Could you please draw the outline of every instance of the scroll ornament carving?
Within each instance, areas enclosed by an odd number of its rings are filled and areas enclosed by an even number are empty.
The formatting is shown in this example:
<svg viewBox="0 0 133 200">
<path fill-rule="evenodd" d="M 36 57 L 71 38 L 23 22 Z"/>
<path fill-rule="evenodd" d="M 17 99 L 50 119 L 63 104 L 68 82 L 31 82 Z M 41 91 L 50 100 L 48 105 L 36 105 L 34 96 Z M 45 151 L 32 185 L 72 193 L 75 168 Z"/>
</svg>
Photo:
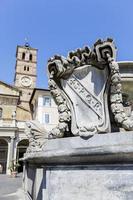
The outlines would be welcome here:
<svg viewBox="0 0 133 200">
<path fill-rule="evenodd" d="M 37 151 L 41 151 L 42 147 L 43 145 L 44 147 L 47 137 L 48 139 L 47 135 L 47 131 L 43 128 L 39 122 L 35 121 L 31 121 L 33 120 L 26 122 L 25 127 L 25 132 L 29 140 L 29 147 L 27 149 L 27 153 Z"/>
</svg>

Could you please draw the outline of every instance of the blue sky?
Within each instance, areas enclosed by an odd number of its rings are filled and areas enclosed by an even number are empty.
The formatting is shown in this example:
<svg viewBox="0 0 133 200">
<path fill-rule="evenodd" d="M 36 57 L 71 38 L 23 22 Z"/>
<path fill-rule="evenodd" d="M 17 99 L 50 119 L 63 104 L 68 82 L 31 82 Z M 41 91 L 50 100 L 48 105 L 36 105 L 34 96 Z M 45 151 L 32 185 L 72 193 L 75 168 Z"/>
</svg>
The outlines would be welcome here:
<svg viewBox="0 0 133 200">
<path fill-rule="evenodd" d="M 20 0 L 0 0 L 0 72 L 0 79 L 12 85 L 15 71 L 15 61 L 16 45 L 24 45 L 26 36 L 27 37 L 31 46 L 38 49 L 38 67 L 37 72 L 38 76 L 37 83 L 37 87 L 47 88 L 47 71 L 46 67 L 48 58 L 56 54 L 61 54 L 65 56 L 67 55 L 68 51 L 87 45 L 91 47 L 98 38 L 103 38 L 110 37 L 114 38 L 116 45 L 118 49 L 117 60 L 133 60 L 133 0 Z"/>
</svg>

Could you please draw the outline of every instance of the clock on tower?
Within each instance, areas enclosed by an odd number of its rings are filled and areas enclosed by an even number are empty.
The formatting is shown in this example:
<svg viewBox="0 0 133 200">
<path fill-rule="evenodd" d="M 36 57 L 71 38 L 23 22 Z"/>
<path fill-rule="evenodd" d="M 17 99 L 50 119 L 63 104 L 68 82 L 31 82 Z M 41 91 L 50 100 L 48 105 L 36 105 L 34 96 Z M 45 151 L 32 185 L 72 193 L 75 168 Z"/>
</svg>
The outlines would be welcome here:
<svg viewBox="0 0 133 200">
<path fill-rule="evenodd" d="M 32 83 L 32 81 L 31 77 L 27 76 L 22 76 L 20 80 L 21 81 L 21 85 L 24 87 L 30 87 Z"/>
</svg>

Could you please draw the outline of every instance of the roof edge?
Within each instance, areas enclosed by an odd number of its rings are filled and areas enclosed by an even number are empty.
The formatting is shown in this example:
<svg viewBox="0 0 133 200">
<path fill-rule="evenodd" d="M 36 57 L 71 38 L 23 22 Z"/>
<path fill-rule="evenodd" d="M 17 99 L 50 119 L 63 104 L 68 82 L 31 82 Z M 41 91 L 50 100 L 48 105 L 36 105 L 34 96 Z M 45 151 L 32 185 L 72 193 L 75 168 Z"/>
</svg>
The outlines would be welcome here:
<svg viewBox="0 0 133 200">
<path fill-rule="evenodd" d="M 35 92 L 40 90 L 41 91 L 45 91 L 50 92 L 50 90 L 48 89 L 38 88 L 34 88 L 34 89 L 31 96 L 29 103 L 31 104 L 31 102 L 34 96 Z"/>
</svg>

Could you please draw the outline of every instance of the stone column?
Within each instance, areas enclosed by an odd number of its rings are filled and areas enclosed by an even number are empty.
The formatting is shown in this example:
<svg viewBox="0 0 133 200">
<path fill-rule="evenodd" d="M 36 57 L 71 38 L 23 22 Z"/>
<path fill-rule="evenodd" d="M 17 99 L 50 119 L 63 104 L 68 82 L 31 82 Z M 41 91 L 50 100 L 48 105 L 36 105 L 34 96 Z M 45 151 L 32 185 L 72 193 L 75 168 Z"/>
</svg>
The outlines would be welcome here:
<svg viewBox="0 0 133 200">
<path fill-rule="evenodd" d="M 11 137 L 10 148 L 10 160 L 14 159 L 14 141 L 15 137 Z"/>
<path fill-rule="evenodd" d="M 16 111 L 13 111 L 12 116 L 12 126 L 16 127 Z"/>
<path fill-rule="evenodd" d="M 10 140 L 8 144 L 8 150 L 7 163 L 7 174 L 9 174 L 10 173 L 9 168 L 8 170 L 11 160 L 15 159 L 14 158 L 14 141 L 15 137 L 13 135 L 12 137 L 11 135 Z"/>
<path fill-rule="evenodd" d="M 0 119 L 0 126 L 3 126 L 3 119 Z"/>
</svg>

